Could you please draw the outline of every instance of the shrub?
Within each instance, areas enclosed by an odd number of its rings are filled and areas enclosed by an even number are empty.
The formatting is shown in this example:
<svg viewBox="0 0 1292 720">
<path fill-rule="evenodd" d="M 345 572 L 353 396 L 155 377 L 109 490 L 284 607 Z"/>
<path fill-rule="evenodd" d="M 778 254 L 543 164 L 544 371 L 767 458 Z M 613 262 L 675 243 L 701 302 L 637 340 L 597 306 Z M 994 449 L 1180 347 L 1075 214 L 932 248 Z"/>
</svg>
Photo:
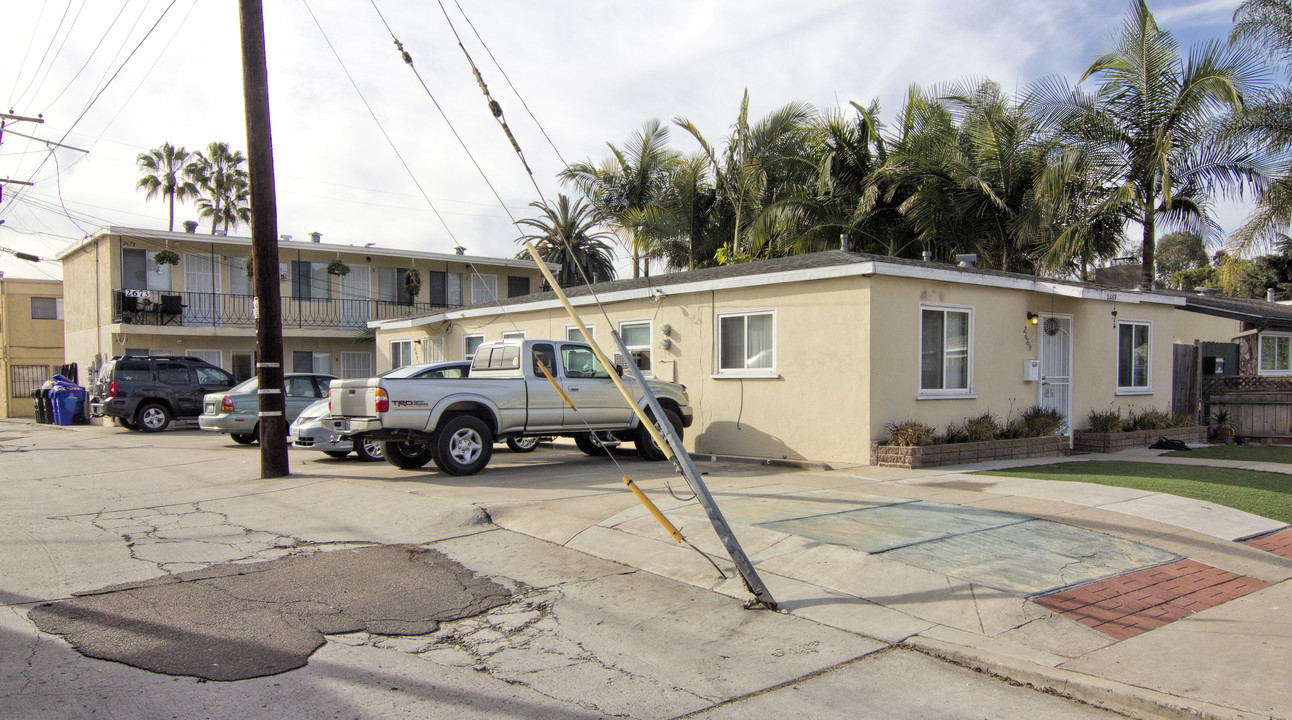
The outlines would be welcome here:
<svg viewBox="0 0 1292 720">
<path fill-rule="evenodd" d="M 988 411 L 982 415 L 966 419 L 963 426 L 967 442 L 977 442 L 995 439 L 1001 434 L 1002 428 L 997 418 Z"/>
<path fill-rule="evenodd" d="M 1087 417 L 1087 425 L 1090 432 L 1101 433 L 1114 433 L 1123 431 L 1123 424 L 1120 409 L 1109 408 L 1105 411 L 1092 410 Z"/>
<path fill-rule="evenodd" d="M 1128 417 L 1124 423 L 1124 427 L 1126 431 L 1143 430 L 1151 431 L 1165 429 L 1173 427 L 1171 415 L 1153 408 L 1149 408 L 1137 413 L 1133 408 L 1129 413 Z"/>
<path fill-rule="evenodd" d="M 1176 411 L 1171 414 L 1171 427 L 1179 428 L 1184 427 L 1192 427 L 1199 424 L 1194 414 L 1186 411 Z"/>
<path fill-rule="evenodd" d="M 1057 409 L 1035 406 L 1022 410 L 1019 420 L 1010 425 L 1017 428 L 1015 437 L 1024 437 L 1028 438 L 1043 437 L 1056 434 L 1065 429 L 1066 422 L 1064 416 Z"/>
<path fill-rule="evenodd" d="M 912 447 L 917 446 L 932 445 L 935 441 L 935 433 L 932 427 L 914 420 L 909 420 L 901 422 L 890 423 L 885 426 L 889 436 L 889 445 Z"/>
<path fill-rule="evenodd" d="M 960 443 L 967 442 L 967 436 L 963 426 L 957 423 L 953 422 L 947 425 L 944 439 L 946 443 Z"/>
</svg>

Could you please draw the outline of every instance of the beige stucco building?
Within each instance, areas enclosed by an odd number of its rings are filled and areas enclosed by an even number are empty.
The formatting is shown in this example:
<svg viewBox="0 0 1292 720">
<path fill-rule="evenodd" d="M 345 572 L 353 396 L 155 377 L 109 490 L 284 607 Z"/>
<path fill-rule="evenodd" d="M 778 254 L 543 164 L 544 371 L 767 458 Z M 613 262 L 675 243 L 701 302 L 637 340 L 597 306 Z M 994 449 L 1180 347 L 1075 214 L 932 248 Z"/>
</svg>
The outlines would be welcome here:
<svg viewBox="0 0 1292 720">
<path fill-rule="evenodd" d="M 1227 339 L 1235 323 L 1229 320 L 1176 324 L 1187 304 L 1184 297 L 895 258 L 833 251 L 596 285 L 599 308 L 587 288 L 570 289 L 571 300 L 608 353 L 615 347 L 609 331 L 617 329 L 638 365 L 651 375 L 687 385 L 696 419 L 684 442 L 693 453 L 845 463 L 867 463 L 870 441 L 883 438 L 889 423 L 916 419 L 943 431 L 947 424 L 990 411 L 1003 421 L 1032 405 L 1052 406 L 1069 416 L 1071 427 L 1082 428 L 1091 409 L 1169 409 L 1172 393 L 1172 343 Z M 576 338 L 576 326 L 550 292 L 507 301 L 505 314 L 495 305 L 450 310 L 376 323 L 378 370 L 391 365 L 391 347 L 441 346 L 450 359 L 466 357 L 478 342 L 519 334 L 532 338 Z M 1192 337 L 1199 332 L 1225 337 Z"/>
<path fill-rule="evenodd" d="M 228 370 L 240 379 L 254 375 L 255 313 L 249 272 L 250 238 L 109 227 L 59 253 L 64 269 L 66 358 L 93 372 L 105 359 L 124 354 L 167 354 L 201 357 Z M 412 316 L 536 292 L 542 279 L 537 267 L 526 261 L 326 243 L 316 234 L 304 242 L 284 235 L 278 244 L 284 363 L 285 371 L 324 372 L 343 377 L 368 377 L 378 369 L 369 321 Z M 438 359 L 436 346 L 401 347 L 400 364 Z M 177 253 L 179 260 L 175 265 L 155 263 L 157 253 L 167 250 Z M 343 276 L 330 272 L 328 266 L 339 260 L 348 270 Z M 421 280 L 410 295 L 409 275 Z M 382 361 L 389 367 L 389 351 Z"/>
<path fill-rule="evenodd" d="M 0 377 L 4 378 L 5 390 L 0 395 L 0 417 L 34 417 L 34 405 L 31 396 L 64 362 L 64 333 L 62 283 L 56 280 L 11 279 L 0 276 Z"/>
</svg>

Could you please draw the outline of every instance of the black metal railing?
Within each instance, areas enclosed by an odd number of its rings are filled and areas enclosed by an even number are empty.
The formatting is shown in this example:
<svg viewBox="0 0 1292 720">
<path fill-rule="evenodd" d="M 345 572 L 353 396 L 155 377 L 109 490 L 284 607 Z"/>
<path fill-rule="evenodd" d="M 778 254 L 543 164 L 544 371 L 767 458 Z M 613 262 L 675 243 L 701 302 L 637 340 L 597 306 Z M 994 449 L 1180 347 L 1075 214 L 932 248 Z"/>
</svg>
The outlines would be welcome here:
<svg viewBox="0 0 1292 720">
<path fill-rule="evenodd" d="M 201 292 L 171 292 L 139 290 L 115 291 L 113 322 L 146 325 L 223 326 L 255 326 L 253 297 L 249 295 Z M 361 329 L 370 321 L 413 317 L 457 306 L 426 303 L 363 299 L 311 299 L 283 297 L 281 301 L 281 318 L 283 327 Z"/>
</svg>

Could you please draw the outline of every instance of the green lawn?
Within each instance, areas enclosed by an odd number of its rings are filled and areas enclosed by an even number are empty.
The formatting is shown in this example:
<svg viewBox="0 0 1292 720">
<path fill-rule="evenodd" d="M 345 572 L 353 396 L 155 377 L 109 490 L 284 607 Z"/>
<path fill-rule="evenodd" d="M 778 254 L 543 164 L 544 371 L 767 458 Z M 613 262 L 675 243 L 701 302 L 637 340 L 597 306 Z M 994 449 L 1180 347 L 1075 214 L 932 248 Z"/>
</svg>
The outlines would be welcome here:
<svg viewBox="0 0 1292 720">
<path fill-rule="evenodd" d="M 1163 454 L 1169 457 L 1191 457 L 1209 459 L 1217 459 L 1239 461 L 1292 463 L 1292 446 L 1276 445 L 1265 446 L 1257 445 L 1212 445 L 1207 447 L 1184 451 L 1174 451 Z"/>
<path fill-rule="evenodd" d="M 1114 461 L 1077 461 L 993 471 L 982 471 L 974 474 L 1030 478 L 1048 480 L 1083 482 L 1166 493 L 1210 502 L 1292 524 L 1292 474 L 1200 466 Z M 1198 456 L 1192 451 L 1181 455 Z"/>
</svg>

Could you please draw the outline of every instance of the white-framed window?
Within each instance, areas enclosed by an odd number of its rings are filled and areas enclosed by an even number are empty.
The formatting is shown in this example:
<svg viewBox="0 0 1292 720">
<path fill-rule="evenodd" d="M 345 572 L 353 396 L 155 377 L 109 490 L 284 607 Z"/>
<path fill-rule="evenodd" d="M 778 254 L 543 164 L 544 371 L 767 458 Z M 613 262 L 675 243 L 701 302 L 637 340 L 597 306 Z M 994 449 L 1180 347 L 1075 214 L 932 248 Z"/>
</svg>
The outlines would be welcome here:
<svg viewBox="0 0 1292 720">
<path fill-rule="evenodd" d="M 478 347 L 484 342 L 484 338 L 483 334 L 466 334 L 463 338 L 463 359 L 468 360 L 472 359 Z"/>
<path fill-rule="evenodd" d="M 496 275 L 483 275 L 476 273 L 472 273 L 470 282 L 471 296 L 471 304 L 480 304 L 496 302 L 497 298 L 497 279 Z"/>
<path fill-rule="evenodd" d="M 292 372 L 301 373 L 313 373 L 332 374 L 332 356 L 330 352 L 303 351 L 293 351 L 292 356 Z"/>
<path fill-rule="evenodd" d="M 586 342 L 583 336 L 576 325 L 567 325 L 565 331 L 565 340 L 575 342 Z M 589 336 L 595 339 L 595 328 L 593 324 L 587 324 L 585 328 Z"/>
<path fill-rule="evenodd" d="M 1264 332 L 1259 335 L 1259 356 L 1258 375 L 1285 375 L 1292 374 L 1292 333 Z"/>
<path fill-rule="evenodd" d="M 650 320 L 620 321 L 618 331 L 625 348 L 629 351 L 633 364 L 647 376 L 652 374 L 651 350 L 652 324 Z M 619 365 L 621 358 L 615 357 L 615 362 Z"/>
<path fill-rule="evenodd" d="M 218 367 L 222 367 L 222 354 L 220 350 L 193 349 L 189 349 L 184 352 L 186 356 L 200 359 Z"/>
<path fill-rule="evenodd" d="M 229 286 L 231 294 L 248 296 L 254 294 L 252 278 L 247 271 L 251 266 L 251 258 L 246 256 L 230 256 L 228 260 Z"/>
<path fill-rule="evenodd" d="M 171 264 L 157 264 L 155 260 L 156 250 L 147 250 L 136 248 L 122 248 L 122 289 L 171 291 Z"/>
<path fill-rule="evenodd" d="M 972 365 L 972 309 L 966 307 L 920 306 L 920 395 L 931 397 L 968 395 L 971 391 Z"/>
<path fill-rule="evenodd" d="M 1150 361 L 1151 355 L 1151 326 L 1150 322 L 1134 321 L 1118 321 L 1117 377 L 1118 392 L 1148 392 L 1151 385 Z"/>
<path fill-rule="evenodd" d="M 63 299 L 54 297 L 30 297 L 31 319 L 46 319 L 59 320 L 63 319 Z"/>
<path fill-rule="evenodd" d="M 344 379 L 372 377 L 372 354 L 367 352 L 341 351 L 341 360 L 340 377 Z"/>
<path fill-rule="evenodd" d="M 412 352 L 412 340 L 408 339 L 402 340 L 394 340 L 390 342 L 392 369 L 399 368 L 413 363 Z"/>
<path fill-rule="evenodd" d="M 717 351 L 718 375 L 753 376 L 765 376 L 774 375 L 776 370 L 775 313 L 770 310 L 718 314 L 718 347 Z"/>
<path fill-rule="evenodd" d="M 501 335 L 501 339 L 506 340 L 524 340 L 526 336 L 525 331 L 521 330 L 511 330 L 509 331 L 502 331 Z"/>
</svg>

